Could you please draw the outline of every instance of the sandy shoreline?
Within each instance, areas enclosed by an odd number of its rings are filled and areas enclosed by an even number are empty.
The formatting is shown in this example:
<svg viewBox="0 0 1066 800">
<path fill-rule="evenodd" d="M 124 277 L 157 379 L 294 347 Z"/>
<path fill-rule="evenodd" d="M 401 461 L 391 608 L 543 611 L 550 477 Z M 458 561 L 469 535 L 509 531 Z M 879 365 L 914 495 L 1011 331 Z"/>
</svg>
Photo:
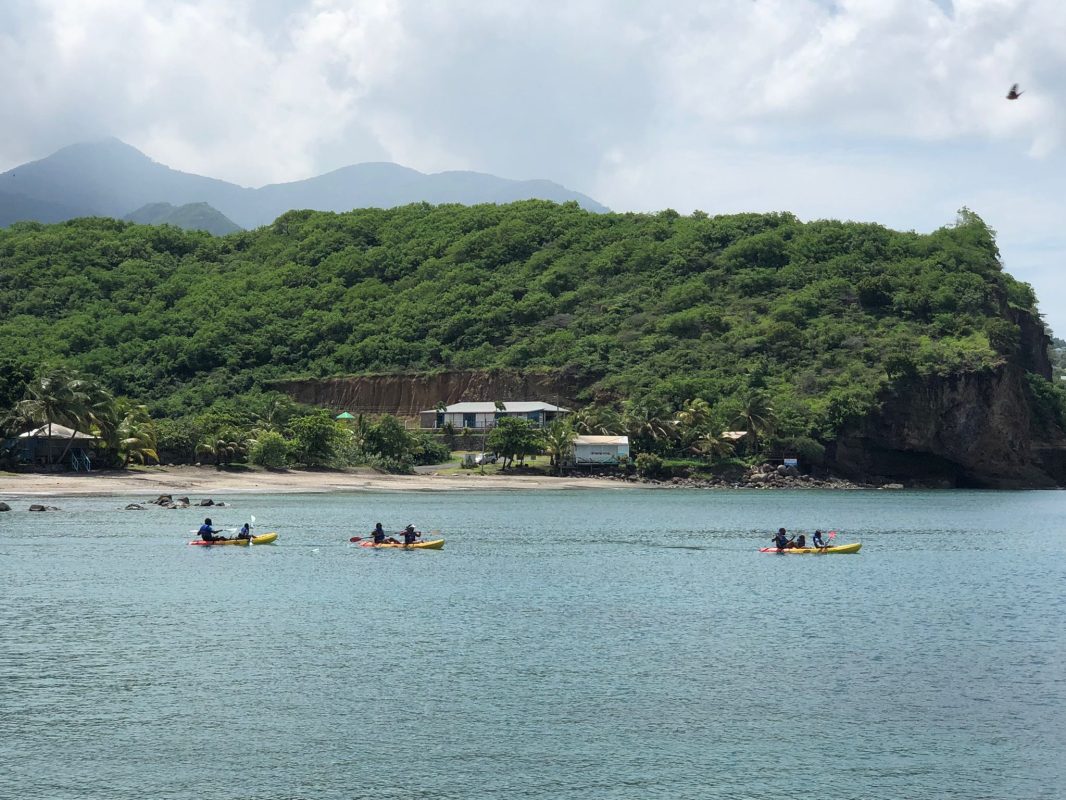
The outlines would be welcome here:
<svg viewBox="0 0 1066 800">
<path fill-rule="evenodd" d="M 345 491 L 438 491 L 635 488 L 633 484 L 582 479 L 521 475 L 445 475 L 421 474 L 408 476 L 388 475 L 372 472 L 313 472 L 295 471 L 273 472 L 262 471 L 234 472 L 218 471 L 211 467 L 155 467 L 144 471 L 109 470 L 91 473 L 29 474 L 0 474 L 0 496 L 139 495 L 152 499 L 161 494 L 173 494 L 207 496 L 235 493 L 319 493 Z"/>
</svg>

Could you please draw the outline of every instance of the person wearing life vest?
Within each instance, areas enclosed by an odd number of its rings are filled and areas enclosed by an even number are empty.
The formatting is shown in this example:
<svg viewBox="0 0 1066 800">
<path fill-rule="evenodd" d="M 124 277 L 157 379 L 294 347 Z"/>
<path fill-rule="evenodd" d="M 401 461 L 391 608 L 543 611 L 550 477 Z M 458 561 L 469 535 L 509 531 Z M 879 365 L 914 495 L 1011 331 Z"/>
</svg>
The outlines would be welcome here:
<svg viewBox="0 0 1066 800">
<path fill-rule="evenodd" d="M 251 531 L 251 527 L 250 523 L 245 523 L 237 534 L 236 539 L 241 540 L 249 540 L 252 538 Z"/>
<path fill-rule="evenodd" d="M 383 529 L 382 522 L 377 522 L 372 533 L 373 543 L 376 544 L 381 544 L 385 543 L 386 535 Z"/>
<path fill-rule="evenodd" d="M 227 537 L 215 535 L 221 531 L 212 528 L 212 518 L 206 518 L 203 525 L 200 528 L 198 532 L 202 540 L 206 542 L 223 541 L 228 541 Z"/>
<path fill-rule="evenodd" d="M 824 548 L 826 545 L 822 537 L 822 533 L 820 530 L 816 530 L 812 537 L 812 546 L 819 548 Z"/>
<path fill-rule="evenodd" d="M 403 530 L 404 542 L 405 545 L 409 545 L 414 544 L 421 535 L 421 533 L 415 530 L 414 525 L 410 524 Z"/>
<path fill-rule="evenodd" d="M 782 527 L 778 531 L 772 540 L 779 551 L 788 548 L 790 544 L 789 540 L 787 536 L 786 529 Z"/>
</svg>

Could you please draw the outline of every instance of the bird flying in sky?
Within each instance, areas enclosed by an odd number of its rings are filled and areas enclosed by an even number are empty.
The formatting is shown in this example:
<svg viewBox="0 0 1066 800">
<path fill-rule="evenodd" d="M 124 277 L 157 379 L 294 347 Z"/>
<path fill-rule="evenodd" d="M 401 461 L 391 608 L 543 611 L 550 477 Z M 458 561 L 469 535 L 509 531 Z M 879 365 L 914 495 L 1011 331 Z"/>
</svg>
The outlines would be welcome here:
<svg viewBox="0 0 1066 800">
<path fill-rule="evenodd" d="M 1023 92 L 1018 90 L 1019 85 L 1016 83 L 1011 86 L 1006 98 L 1010 100 L 1015 100 L 1019 98 Z"/>
</svg>

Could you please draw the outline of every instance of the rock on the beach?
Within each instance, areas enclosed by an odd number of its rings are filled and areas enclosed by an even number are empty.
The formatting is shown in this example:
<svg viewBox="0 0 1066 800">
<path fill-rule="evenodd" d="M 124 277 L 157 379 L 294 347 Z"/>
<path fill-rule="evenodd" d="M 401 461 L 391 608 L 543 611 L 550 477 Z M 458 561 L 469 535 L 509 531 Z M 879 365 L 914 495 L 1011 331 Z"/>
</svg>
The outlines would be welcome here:
<svg viewBox="0 0 1066 800">
<path fill-rule="evenodd" d="M 4 512 L 9 511 L 11 510 L 9 505 L 3 502 L 0 502 L 0 512 Z"/>
</svg>

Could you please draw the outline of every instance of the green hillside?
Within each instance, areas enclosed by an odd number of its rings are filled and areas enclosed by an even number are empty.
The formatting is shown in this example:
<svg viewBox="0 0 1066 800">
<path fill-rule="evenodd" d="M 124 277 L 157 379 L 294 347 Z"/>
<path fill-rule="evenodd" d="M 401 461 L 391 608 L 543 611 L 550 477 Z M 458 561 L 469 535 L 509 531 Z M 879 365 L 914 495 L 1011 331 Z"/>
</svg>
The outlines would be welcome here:
<svg viewBox="0 0 1066 800">
<path fill-rule="evenodd" d="M 140 224 L 157 225 L 168 224 L 187 230 L 198 230 L 221 236 L 242 230 L 243 229 L 207 203 L 191 203 L 180 206 L 175 206 L 169 203 L 161 202 L 144 205 L 124 218 L 128 221 Z"/>
<path fill-rule="evenodd" d="M 954 224 L 927 235 L 838 221 L 801 222 L 789 214 L 706 215 L 589 213 L 575 205 L 530 201 L 501 206 L 410 206 L 389 210 L 364 209 L 342 214 L 296 211 L 267 227 L 220 237 L 92 217 L 49 226 L 22 222 L 0 232 L 0 363 L 35 370 L 43 363 L 69 365 L 104 382 L 116 393 L 147 402 L 154 413 L 177 416 L 205 408 L 218 399 L 256 391 L 272 378 L 496 366 L 566 370 L 586 386 L 586 401 L 641 403 L 670 412 L 695 397 L 705 399 L 724 419 L 756 391 L 772 398 L 780 429 L 798 435 L 831 436 L 843 420 L 865 411 L 891 376 L 981 370 L 1000 363 L 1020 346 L 1014 310 L 1035 311 L 1033 290 L 1002 271 L 992 230 L 965 209 Z"/>
</svg>

